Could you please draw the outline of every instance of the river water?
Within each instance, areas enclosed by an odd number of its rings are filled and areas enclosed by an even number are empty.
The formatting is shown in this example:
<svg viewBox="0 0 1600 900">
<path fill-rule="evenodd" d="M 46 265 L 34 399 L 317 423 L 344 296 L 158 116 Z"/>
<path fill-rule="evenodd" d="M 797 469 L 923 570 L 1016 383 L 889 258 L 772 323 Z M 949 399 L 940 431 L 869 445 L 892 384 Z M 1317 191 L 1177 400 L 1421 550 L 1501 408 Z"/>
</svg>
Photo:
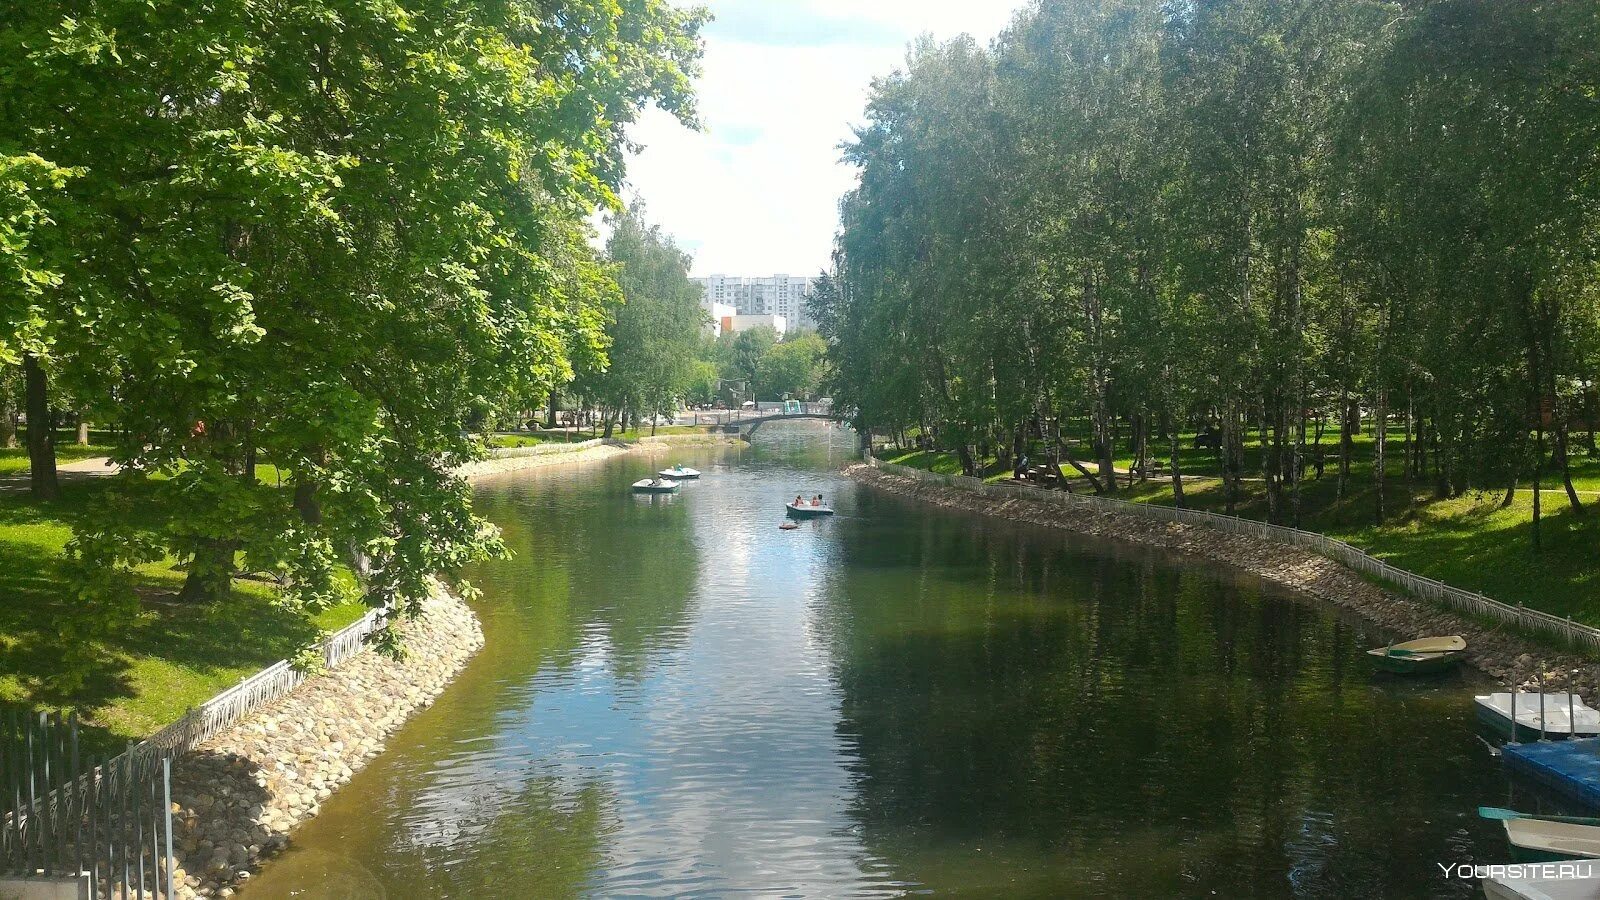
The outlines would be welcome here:
<svg viewBox="0 0 1600 900">
<path fill-rule="evenodd" d="M 478 486 L 479 508 L 501 528 L 516 557 L 474 571 L 488 645 L 450 688 L 295 836 L 295 848 L 266 867 L 242 896 L 321 898 L 711 896 L 1472 897 L 1472 884 L 1443 878 L 1437 863 L 1505 862 L 1503 838 L 1473 808 L 1543 802 L 1506 779 L 1473 728 L 1469 697 L 1484 686 L 1467 672 L 1415 682 L 1369 673 L 1359 655 L 1385 638 L 1359 622 L 1255 579 L 1199 561 L 931 508 L 854 485 L 837 472 L 853 442 L 847 432 L 811 426 L 764 426 L 752 448 L 695 448 L 501 477 Z M 627 485 L 670 460 L 707 471 L 675 497 L 635 498 Z M 781 532 L 783 499 L 822 492 L 840 515 Z"/>
</svg>

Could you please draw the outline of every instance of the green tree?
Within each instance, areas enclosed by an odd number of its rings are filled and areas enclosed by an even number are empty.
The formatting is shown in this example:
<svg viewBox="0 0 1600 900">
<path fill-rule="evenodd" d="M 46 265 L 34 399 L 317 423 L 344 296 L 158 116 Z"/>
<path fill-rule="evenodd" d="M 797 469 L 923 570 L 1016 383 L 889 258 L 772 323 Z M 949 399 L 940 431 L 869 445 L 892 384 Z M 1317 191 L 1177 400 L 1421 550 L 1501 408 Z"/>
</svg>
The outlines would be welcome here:
<svg viewBox="0 0 1600 900">
<path fill-rule="evenodd" d="M 722 376 L 725 380 L 744 382 L 753 390 L 759 381 L 761 361 L 769 350 L 777 344 L 779 338 L 776 330 L 769 326 L 758 326 L 733 334 L 724 333 L 719 340 L 724 346 Z"/>
<path fill-rule="evenodd" d="M 51 234 L 62 277 L 56 309 L 71 309 L 92 363 L 63 375 L 119 438 L 115 453 L 131 472 L 74 545 L 92 595 L 125 595 L 131 566 L 172 551 L 189 563 L 183 598 L 201 602 L 225 590 L 239 568 L 275 573 L 300 603 L 323 604 L 338 596 L 333 571 L 342 557 L 357 564 L 371 601 L 414 609 L 434 572 L 448 573 L 496 548 L 453 468 L 482 451 L 460 428 L 472 411 L 546 391 L 601 355 L 606 303 L 616 288 L 587 247 L 586 215 L 617 200 L 628 124 L 652 103 L 694 124 L 691 92 L 704 13 L 652 2 L 366 4 L 347 0 L 285 4 L 230 0 L 200 14 L 174 5 L 113 1 L 86 9 L 48 2 L 17 9 L 0 24 L 0 146 L 25 147 L 76 171 Z M 289 472 L 293 490 L 280 491 L 254 478 L 257 460 L 270 459 Z"/>
<path fill-rule="evenodd" d="M 608 330 L 609 341 L 608 362 L 603 370 L 589 372 L 580 381 L 581 392 L 603 405 L 605 416 L 605 436 L 610 437 L 619 418 L 644 414 L 655 416 L 672 412 L 677 402 L 688 394 L 698 373 L 695 364 L 706 316 L 700 305 L 701 291 L 688 277 L 690 258 L 654 225 L 645 223 L 635 210 L 617 219 L 607 249 L 623 299 Z"/>
<path fill-rule="evenodd" d="M 787 399 L 807 399 L 815 397 L 823 378 L 823 368 L 827 347 L 820 337 L 811 333 L 804 333 L 787 339 L 770 347 L 760 360 L 756 381 L 758 397 L 771 401 Z"/>
</svg>

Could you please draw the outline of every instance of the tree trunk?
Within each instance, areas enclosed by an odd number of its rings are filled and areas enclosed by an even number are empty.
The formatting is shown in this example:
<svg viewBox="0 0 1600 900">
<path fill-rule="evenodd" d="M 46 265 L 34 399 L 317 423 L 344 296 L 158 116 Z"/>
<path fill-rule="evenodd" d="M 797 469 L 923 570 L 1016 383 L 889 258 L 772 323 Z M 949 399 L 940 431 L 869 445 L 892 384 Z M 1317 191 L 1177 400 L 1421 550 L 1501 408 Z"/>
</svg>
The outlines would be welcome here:
<svg viewBox="0 0 1600 900">
<path fill-rule="evenodd" d="M 320 484 L 313 474 L 298 470 L 294 475 L 294 482 L 293 504 L 304 522 L 313 526 L 320 526 L 323 521 L 323 513 L 320 501 Z M 305 452 L 306 459 L 320 467 L 326 464 L 325 452 L 320 448 L 312 447 Z"/>
<path fill-rule="evenodd" d="M 1218 449 L 1224 483 L 1225 511 L 1229 516 L 1235 513 L 1239 492 L 1239 483 L 1241 463 L 1237 449 L 1242 443 L 1238 431 L 1237 413 L 1230 404 L 1223 412 L 1220 445 Z"/>
<path fill-rule="evenodd" d="M 1113 460 L 1114 444 L 1113 425 L 1108 394 L 1109 390 L 1109 373 L 1106 365 L 1101 301 L 1093 274 L 1084 275 L 1083 284 L 1084 306 L 1089 327 L 1091 346 L 1091 381 L 1094 448 L 1104 492 L 1114 494 L 1116 490 L 1116 479 Z"/>
<path fill-rule="evenodd" d="M 1060 471 L 1059 458 L 1064 456 L 1072 467 L 1090 482 L 1093 490 L 1098 494 L 1106 493 L 1103 483 L 1096 475 L 1073 456 L 1066 444 L 1058 435 L 1056 440 L 1057 458 L 1054 463 L 1057 475 L 1065 481 L 1064 474 Z"/>
<path fill-rule="evenodd" d="M 1542 502 L 1542 481 L 1544 466 L 1545 444 L 1545 433 L 1542 422 L 1535 428 L 1535 455 L 1532 490 L 1532 514 L 1531 545 L 1536 554 L 1542 549 L 1541 530 Z"/>
<path fill-rule="evenodd" d="M 87 446 L 90 442 L 90 423 L 84 418 L 80 416 L 77 429 L 77 446 Z"/>
<path fill-rule="evenodd" d="M 0 383 L 0 448 L 11 449 L 18 447 L 17 432 L 17 411 L 12 394 L 6 385 Z"/>
<path fill-rule="evenodd" d="M 237 542 L 203 538 L 195 549 L 185 581 L 177 597 L 179 602 L 199 604 L 216 602 L 228 596 L 233 576 Z"/>
<path fill-rule="evenodd" d="M 956 442 L 956 449 L 964 476 L 972 477 L 976 476 L 977 472 L 976 462 L 971 447 L 964 438 Z"/>
<path fill-rule="evenodd" d="M 1385 498 L 1387 454 L 1387 427 L 1389 414 L 1387 391 L 1380 386 L 1377 392 L 1377 400 L 1375 412 L 1375 454 L 1374 473 L 1375 495 L 1374 501 L 1375 523 L 1381 526 L 1386 519 Z"/>
<path fill-rule="evenodd" d="M 1582 515 L 1584 511 L 1582 504 L 1573 484 L 1569 461 L 1569 438 L 1564 417 L 1558 413 L 1554 426 L 1555 458 L 1570 505 L 1575 514 Z"/>
<path fill-rule="evenodd" d="M 1296 528 L 1301 526 L 1301 483 L 1303 468 L 1303 448 L 1306 442 L 1307 426 L 1303 405 L 1297 403 L 1296 419 L 1297 423 L 1291 461 L 1291 525 Z"/>
<path fill-rule="evenodd" d="M 48 377 L 35 355 L 29 353 L 24 355 L 23 365 L 26 383 L 26 404 L 28 424 L 27 440 L 30 463 L 30 485 L 32 496 L 36 499 L 46 501 L 58 499 L 60 495 L 53 431 L 54 424 L 48 398 Z"/>
<path fill-rule="evenodd" d="M 1351 458 L 1353 447 L 1354 429 L 1358 427 L 1359 409 L 1358 402 L 1351 397 L 1347 386 L 1342 391 L 1339 414 L 1340 423 L 1339 453 L 1336 498 L 1341 503 L 1346 497 L 1350 474 Z"/>
<path fill-rule="evenodd" d="M 1178 433 L 1178 429 L 1175 424 L 1170 431 L 1170 447 L 1169 445 L 1171 477 L 1173 487 L 1174 503 L 1177 508 L 1185 508 L 1185 501 L 1180 459 L 1180 439 Z"/>
</svg>

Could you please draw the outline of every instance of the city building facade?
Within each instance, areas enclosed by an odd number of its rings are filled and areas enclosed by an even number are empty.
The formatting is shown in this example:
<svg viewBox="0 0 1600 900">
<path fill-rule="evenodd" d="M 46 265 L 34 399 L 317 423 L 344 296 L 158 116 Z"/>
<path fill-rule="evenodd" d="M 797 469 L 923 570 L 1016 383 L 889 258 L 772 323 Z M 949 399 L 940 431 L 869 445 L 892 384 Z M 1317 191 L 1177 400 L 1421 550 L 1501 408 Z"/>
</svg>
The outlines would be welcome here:
<svg viewBox="0 0 1600 900">
<path fill-rule="evenodd" d="M 780 274 L 768 277 L 745 278 L 716 274 L 694 279 L 704 290 L 702 306 L 716 318 L 712 309 L 715 304 L 724 304 L 734 308 L 737 316 L 744 317 L 775 316 L 783 318 L 790 328 L 807 329 L 815 327 L 806 308 L 815 279 Z"/>
</svg>

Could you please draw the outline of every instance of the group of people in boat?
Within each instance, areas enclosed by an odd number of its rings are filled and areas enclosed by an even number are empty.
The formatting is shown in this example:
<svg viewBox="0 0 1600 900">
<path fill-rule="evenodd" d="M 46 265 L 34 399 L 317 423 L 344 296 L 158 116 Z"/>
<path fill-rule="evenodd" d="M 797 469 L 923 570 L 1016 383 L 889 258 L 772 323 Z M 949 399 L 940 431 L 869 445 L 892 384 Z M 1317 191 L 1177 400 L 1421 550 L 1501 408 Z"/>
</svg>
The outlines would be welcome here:
<svg viewBox="0 0 1600 900">
<path fill-rule="evenodd" d="M 821 494 L 817 494 L 808 502 L 804 500 L 801 495 L 797 495 L 792 505 L 795 507 L 802 507 L 807 506 L 820 508 L 824 506 L 823 498 Z"/>
</svg>

